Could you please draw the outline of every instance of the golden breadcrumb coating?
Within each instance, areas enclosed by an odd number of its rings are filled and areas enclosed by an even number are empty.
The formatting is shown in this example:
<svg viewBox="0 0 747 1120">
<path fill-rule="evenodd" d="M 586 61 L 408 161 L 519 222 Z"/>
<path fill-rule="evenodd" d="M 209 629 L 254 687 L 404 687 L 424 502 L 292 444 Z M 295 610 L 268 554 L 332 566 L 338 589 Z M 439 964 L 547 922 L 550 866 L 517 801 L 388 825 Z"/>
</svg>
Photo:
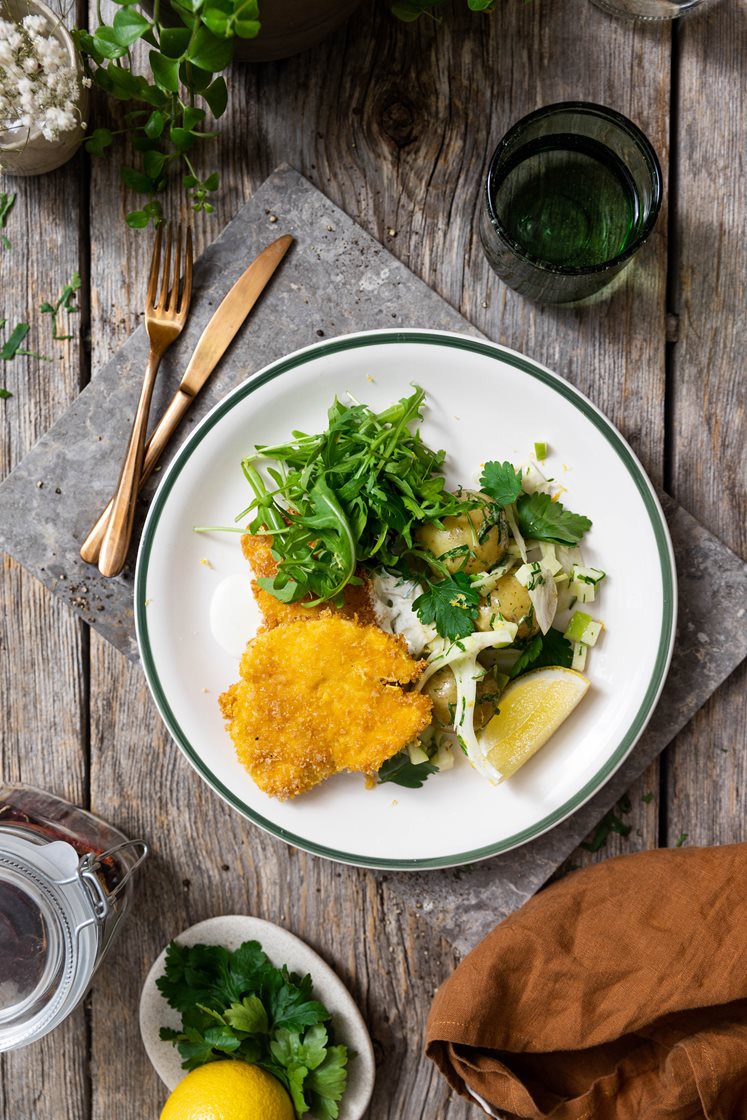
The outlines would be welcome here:
<svg viewBox="0 0 747 1120">
<path fill-rule="evenodd" d="M 256 578 L 251 582 L 252 591 L 264 618 L 265 628 L 270 629 L 281 624 L 301 620 L 308 620 L 330 613 L 366 624 L 375 624 L 376 620 L 369 596 L 367 582 L 362 573 L 358 573 L 364 581 L 360 586 L 346 586 L 343 595 L 343 605 L 338 609 L 331 603 L 313 607 L 305 607 L 299 603 L 283 603 L 258 585 L 257 578 L 271 578 L 277 573 L 277 564 L 272 555 L 272 538 L 266 535 L 243 534 L 241 543 L 243 554 L 249 563 Z"/>
<path fill-rule="evenodd" d="M 261 790 L 282 799 L 294 797 L 341 770 L 375 773 L 383 763 L 418 736 L 430 721 L 432 704 L 428 696 L 401 688 L 417 679 L 425 663 L 411 659 L 403 639 L 388 634 L 375 626 L 362 626 L 335 613 L 303 622 L 282 623 L 250 640 L 240 663 L 240 680 L 220 696 L 220 705 L 239 758 Z"/>
</svg>

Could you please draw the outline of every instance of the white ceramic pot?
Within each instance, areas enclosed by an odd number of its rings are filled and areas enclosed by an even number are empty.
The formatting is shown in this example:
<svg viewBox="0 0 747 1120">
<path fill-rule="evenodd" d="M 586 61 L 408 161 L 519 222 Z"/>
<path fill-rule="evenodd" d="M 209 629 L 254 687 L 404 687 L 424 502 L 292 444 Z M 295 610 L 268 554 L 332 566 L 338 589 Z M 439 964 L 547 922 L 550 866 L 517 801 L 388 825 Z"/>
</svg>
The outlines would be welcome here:
<svg viewBox="0 0 747 1120">
<path fill-rule="evenodd" d="M 0 131 L 0 171 L 12 176 L 33 176 L 53 170 L 64 164 L 76 153 L 84 137 L 85 129 L 79 124 L 76 128 L 61 134 L 56 141 L 47 140 L 38 129 L 20 128 Z M 70 61 L 70 67 L 82 77 L 80 59 L 72 37 L 57 15 L 41 0 L 6 0 L 0 6 L 0 15 L 17 21 L 30 14 L 43 16 L 50 30 L 63 46 Z M 85 121 L 88 107 L 88 90 L 80 84 L 78 104 L 81 120 Z"/>
</svg>

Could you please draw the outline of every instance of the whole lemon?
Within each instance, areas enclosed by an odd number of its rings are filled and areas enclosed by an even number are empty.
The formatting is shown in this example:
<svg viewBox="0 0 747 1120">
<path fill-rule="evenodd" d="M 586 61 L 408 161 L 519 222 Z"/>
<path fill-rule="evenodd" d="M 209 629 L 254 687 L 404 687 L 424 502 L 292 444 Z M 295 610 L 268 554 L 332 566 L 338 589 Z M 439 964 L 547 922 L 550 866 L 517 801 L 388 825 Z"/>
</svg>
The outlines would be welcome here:
<svg viewBox="0 0 747 1120">
<path fill-rule="evenodd" d="M 160 1120 L 294 1120 L 295 1114 L 291 1100 L 284 1088 L 276 1078 L 258 1067 L 242 1061 L 229 1059 L 205 1064 L 187 1074 L 170 1095 L 162 1111 Z"/>
</svg>

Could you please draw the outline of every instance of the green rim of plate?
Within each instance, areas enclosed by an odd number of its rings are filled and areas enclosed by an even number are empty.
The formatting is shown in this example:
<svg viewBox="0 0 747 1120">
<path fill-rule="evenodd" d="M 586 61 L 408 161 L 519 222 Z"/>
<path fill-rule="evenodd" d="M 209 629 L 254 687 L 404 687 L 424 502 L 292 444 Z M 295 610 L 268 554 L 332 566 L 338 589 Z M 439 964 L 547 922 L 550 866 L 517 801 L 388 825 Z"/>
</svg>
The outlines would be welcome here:
<svg viewBox="0 0 747 1120">
<path fill-rule="evenodd" d="M 134 589 L 136 631 L 146 678 L 158 709 L 172 737 L 207 784 L 240 813 L 266 831 L 305 851 L 350 865 L 382 869 L 406 870 L 450 867 L 486 859 L 535 839 L 570 815 L 602 787 L 629 754 L 648 722 L 667 676 L 674 638 L 676 613 L 676 576 L 670 538 L 659 502 L 641 465 L 619 432 L 586 397 L 558 375 L 501 346 L 454 334 L 423 331 L 383 331 L 348 336 L 318 344 L 276 361 L 231 391 L 205 418 L 180 449 L 155 496 L 143 532 L 138 557 Z M 379 859 L 318 845 L 275 824 L 245 804 L 212 773 L 188 739 L 171 708 L 161 683 L 149 639 L 145 594 L 150 556 L 159 520 L 173 486 L 194 449 L 227 412 L 261 386 L 302 365 L 340 351 L 395 343 L 439 345 L 464 350 L 502 361 L 531 376 L 575 405 L 601 432 L 626 467 L 642 499 L 655 536 L 660 563 L 663 617 L 654 670 L 641 705 L 626 733 L 604 765 L 571 799 L 534 825 L 501 841 L 473 850 L 433 858 Z"/>
</svg>

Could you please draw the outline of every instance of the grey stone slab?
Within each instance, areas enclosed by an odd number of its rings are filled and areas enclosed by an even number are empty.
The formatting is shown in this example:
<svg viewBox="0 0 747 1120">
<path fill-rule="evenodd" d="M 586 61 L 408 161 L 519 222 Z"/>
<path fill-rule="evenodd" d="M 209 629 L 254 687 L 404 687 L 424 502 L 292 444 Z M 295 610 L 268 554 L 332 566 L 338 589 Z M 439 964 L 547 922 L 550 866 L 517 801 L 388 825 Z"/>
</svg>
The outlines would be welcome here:
<svg viewBox="0 0 747 1120">
<path fill-rule="evenodd" d="M 193 310 L 184 334 L 165 357 L 154 400 L 153 415 L 158 415 L 171 395 L 202 330 L 220 300 L 258 252 L 281 233 L 291 233 L 297 242 L 178 432 L 164 467 L 194 424 L 235 385 L 272 360 L 326 336 L 379 327 L 427 326 L 483 336 L 296 172 L 281 167 L 263 185 L 196 264 Z M 664 498 L 680 576 L 680 620 L 672 668 L 663 695 L 645 735 L 613 779 L 576 814 L 538 840 L 470 869 L 381 875 L 406 907 L 416 909 L 462 952 L 473 946 L 495 923 L 529 898 L 747 654 L 747 567 L 671 499 Z M 132 606 L 132 573 L 136 543 L 124 575 L 109 581 L 79 559 L 79 546 L 113 490 L 137 399 L 147 352 L 146 332 L 140 327 L 0 487 L 0 545 L 128 657 L 137 659 Z M 135 541 L 160 475 L 153 475 L 140 502 Z M 712 611 L 713 601 L 729 602 L 731 610 Z"/>
<path fill-rule="evenodd" d="M 283 167 L 268 178 L 195 265 L 193 305 L 186 330 L 164 357 L 153 400 L 152 416 L 159 416 L 173 393 L 201 333 L 218 304 L 247 266 L 265 246 L 283 233 L 291 233 L 296 241 L 272 282 L 192 408 L 163 459 L 164 469 L 189 431 L 231 388 L 276 358 L 326 337 L 360 330 L 424 325 L 483 336 L 298 173 Z M 137 660 L 132 602 L 134 563 L 142 523 L 160 476 L 154 472 L 140 500 L 130 559 L 121 577 L 106 579 L 79 558 L 79 547 L 111 495 L 117 479 L 141 385 L 149 345 L 144 327 L 139 328 L 0 487 L 0 545 L 129 658 Z"/>
<path fill-rule="evenodd" d="M 660 701 L 647 728 L 634 750 L 609 782 L 578 811 L 555 828 L 526 845 L 470 867 L 423 873 L 387 874 L 388 886 L 429 921 L 463 954 L 473 947 L 500 921 L 528 900 L 546 881 L 628 789 L 747 654 L 747 565 L 668 496 L 662 496 L 676 557 L 678 573 L 678 626 L 671 667 Z"/>
</svg>

